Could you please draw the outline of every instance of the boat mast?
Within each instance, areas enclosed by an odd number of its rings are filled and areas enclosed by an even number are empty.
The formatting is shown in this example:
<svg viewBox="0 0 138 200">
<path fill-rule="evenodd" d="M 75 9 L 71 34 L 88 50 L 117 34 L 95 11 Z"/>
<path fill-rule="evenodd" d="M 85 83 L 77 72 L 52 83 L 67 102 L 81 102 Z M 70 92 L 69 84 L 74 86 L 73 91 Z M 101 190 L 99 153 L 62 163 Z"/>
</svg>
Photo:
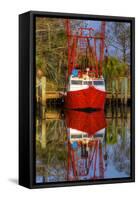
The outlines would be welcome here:
<svg viewBox="0 0 138 200">
<path fill-rule="evenodd" d="M 84 27 L 77 28 L 76 32 L 72 34 L 70 21 L 68 18 L 66 21 L 66 28 L 68 44 L 68 75 L 69 77 L 71 73 L 73 68 L 75 67 L 77 59 L 77 52 L 79 47 L 80 53 L 83 55 L 85 52 L 85 68 L 88 67 L 90 68 L 90 71 L 89 71 L 91 75 L 97 78 L 102 76 L 103 70 L 102 71 L 103 65 L 104 56 L 105 40 L 105 21 L 103 21 L 101 22 L 101 26 L 100 33 L 97 35 L 94 34 L 94 30 L 92 27 L 88 27 L 84 28 Z M 88 66 L 89 62 L 90 64 L 89 60 L 91 57 L 92 62 L 91 66 Z M 100 50 L 99 51 L 99 52 L 96 51 Z M 84 33 L 85 31 L 85 35 Z M 98 47 L 99 44 L 99 48 Z"/>
</svg>

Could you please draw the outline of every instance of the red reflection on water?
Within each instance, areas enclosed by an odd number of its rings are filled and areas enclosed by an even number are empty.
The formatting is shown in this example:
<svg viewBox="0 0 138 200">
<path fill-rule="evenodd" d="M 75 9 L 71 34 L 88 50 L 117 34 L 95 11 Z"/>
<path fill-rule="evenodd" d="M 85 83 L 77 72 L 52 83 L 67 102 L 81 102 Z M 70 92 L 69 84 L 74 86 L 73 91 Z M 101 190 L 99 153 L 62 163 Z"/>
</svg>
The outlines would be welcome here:
<svg viewBox="0 0 138 200">
<path fill-rule="evenodd" d="M 65 116 L 66 122 L 68 128 L 76 129 L 80 131 L 82 131 L 88 133 L 88 136 L 90 136 L 94 135 L 97 131 L 102 129 L 106 127 L 106 121 L 105 116 L 103 111 L 92 112 L 92 113 L 76 111 L 72 110 L 69 110 L 65 112 Z"/>
<path fill-rule="evenodd" d="M 106 120 L 103 111 L 92 112 L 92 113 L 69 110 L 65 113 L 66 124 L 68 129 L 68 159 L 67 176 L 67 180 L 71 181 L 80 180 L 88 180 L 103 179 L 104 177 L 104 173 L 105 165 L 104 167 L 103 149 L 102 145 L 103 141 L 104 133 L 105 135 Z"/>
</svg>

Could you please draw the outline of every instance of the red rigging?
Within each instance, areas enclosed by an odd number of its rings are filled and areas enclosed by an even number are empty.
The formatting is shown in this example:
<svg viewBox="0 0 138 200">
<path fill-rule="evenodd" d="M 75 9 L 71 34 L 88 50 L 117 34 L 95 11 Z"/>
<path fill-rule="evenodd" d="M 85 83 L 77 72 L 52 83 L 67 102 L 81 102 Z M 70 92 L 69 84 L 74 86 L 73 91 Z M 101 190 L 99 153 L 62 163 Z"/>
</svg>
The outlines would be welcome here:
<svg viewBox="0 0 138 200">
<path fill-rule="evenodd" d="M 106 96 L 105 83 L 102 73 L 103 63 L 104 58 L 105 36 L 105 23 L 103 20 L 101 23 L 101 30 L 97 33 L 92 27 L 86 28 L 81 27 L 77 29 L 75 33 L 71 31 L 71 26 L 69 20 L 66 21 L 66 26 L 68 42 L 68 67 L 67 88 L 67 92 L 65 96 L 65 107 L 71 109 L 91 108 L 98 109 L 104 109 L 105 100 Z M 79 61 L 83 58 L 83 62 Z"/>
</svg>

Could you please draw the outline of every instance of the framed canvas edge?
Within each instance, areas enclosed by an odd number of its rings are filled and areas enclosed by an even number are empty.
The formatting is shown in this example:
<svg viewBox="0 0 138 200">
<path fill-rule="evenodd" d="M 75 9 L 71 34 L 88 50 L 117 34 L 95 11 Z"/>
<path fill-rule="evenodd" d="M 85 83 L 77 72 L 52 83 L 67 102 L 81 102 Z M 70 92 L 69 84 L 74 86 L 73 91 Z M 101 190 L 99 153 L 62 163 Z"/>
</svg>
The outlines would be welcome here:
<svg viewBox="0 0 138 200">
<path fill-rule="evenodd" d="M 30 49 L 29 70 L 29 88 L 30 92 L 29 107 L 29 117 L 30 121 L 29 130 L 30 133 L 29 138 L 30 160 L 29 158 L 30 174 L 30 183 L 27 187 L 31 189 L 44 188 L 58 187 L 79 186 L 106 184 L 121 183 L 126 183 L 135 182 L 135 18 L 133 17 L 110 16 L 101 15 L 97 15 L 66 13 L 53 12 L 33 11 L 29 11 L 26 13 L 29 13 L 30 17 L 30 40 L 29 45 Z M 34 99 L 35 91 L 35 80 L 34 82 L 35 74 L 35 63 L 34 46 L 35 48 L 34 29 L 34 20 L 36 16 L 57 17 L 64 17 L 62 18 L 68 17 L 73 19 L 77 18 L 84 19 L 89 19 L 113 21 L 119 21 L 130 22 L 132 27 L 131 28 L 131 66 L 132 64 L 131 73 L 131 96 L 132 100 L 131 105 L 131 109 L 132 114 L 131 119 L 131 132 L 133 132 L 131 139 L 131 177 L 125 178 L 106 179 L 102 180 L 94 181 L 88 181 L 82 182 L 84 181 L 74 182 L 60 182 L 41 184 L 35 184 L 34 178 L 35 172 L 35 162 L 34 164 L 35 158 L 34 160 L 35 153 L 34 149 L 35 143 L 34 119 L 35 117 L 34 112 L 35 114 L 35 103 Z M 24 15 L 24 12 L 23 14 L 20 15 Z"/>
</svg>

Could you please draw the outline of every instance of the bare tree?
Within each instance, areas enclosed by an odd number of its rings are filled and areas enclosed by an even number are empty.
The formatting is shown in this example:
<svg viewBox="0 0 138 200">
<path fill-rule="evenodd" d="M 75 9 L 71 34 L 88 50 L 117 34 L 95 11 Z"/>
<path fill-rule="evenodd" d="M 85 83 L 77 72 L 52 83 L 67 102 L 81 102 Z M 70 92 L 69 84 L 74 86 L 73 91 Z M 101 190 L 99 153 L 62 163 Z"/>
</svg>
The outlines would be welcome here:
<svg viewBox="0 0 138 200">
<path fill-rule="evenodd" d="M 130 23 L 122 22 L 107 22 L 106 37 L 106 44 L 107 46 L 113 54 L 121 59 L 124 63 L 130 63 Z"/>
</svg>

